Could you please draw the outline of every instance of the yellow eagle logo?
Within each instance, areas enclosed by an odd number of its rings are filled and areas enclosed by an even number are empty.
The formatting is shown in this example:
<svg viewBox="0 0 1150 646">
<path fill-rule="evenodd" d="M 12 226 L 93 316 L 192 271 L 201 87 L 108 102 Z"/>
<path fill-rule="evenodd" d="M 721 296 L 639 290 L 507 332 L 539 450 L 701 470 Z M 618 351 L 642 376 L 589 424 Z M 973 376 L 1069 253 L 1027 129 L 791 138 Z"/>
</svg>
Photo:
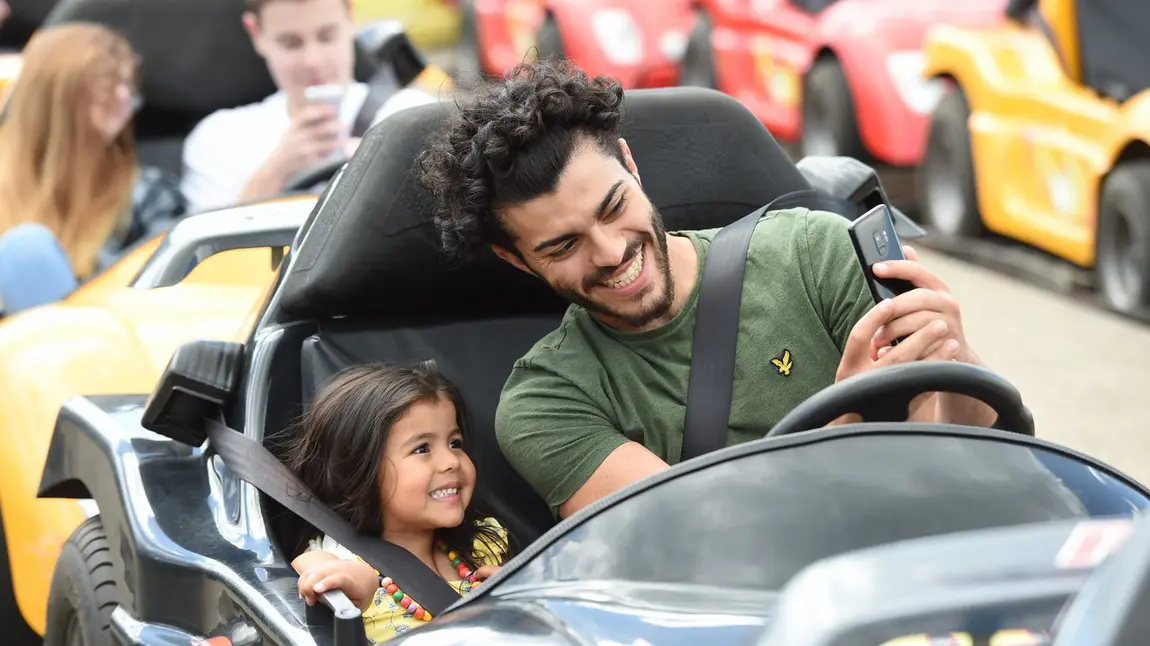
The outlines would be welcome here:
<svg viewBox="0 0 1150 646">
<path fill-rule="evenodd" d="M 784 349 L 783 354 L 781 358 L 775 358 L 771 359 L 771 363 L 777 368 L 778 374 L 785 376 L 790 376 L 793 366 L 793 362 L 790 350 Z"/>
</svg>

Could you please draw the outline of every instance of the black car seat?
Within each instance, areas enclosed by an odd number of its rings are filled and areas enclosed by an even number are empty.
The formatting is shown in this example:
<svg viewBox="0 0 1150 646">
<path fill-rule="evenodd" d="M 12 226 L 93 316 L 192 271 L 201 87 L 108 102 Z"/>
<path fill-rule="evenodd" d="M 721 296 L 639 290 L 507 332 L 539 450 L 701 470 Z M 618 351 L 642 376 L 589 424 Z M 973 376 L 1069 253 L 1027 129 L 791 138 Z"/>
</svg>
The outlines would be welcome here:
<svg viewBox="0 0 1150 646">
<path fill-rule="evenodd" d="M 276 88 L 264 62 L 254 50 L 241 22 L 246 0 L 60 0 L 45 25 L 84 20 L 106 25 L 125 35 L 141 58 L 141 89 L 145 103 L 135 119 L 135 130 L 142 163 L 156 166 L 180 176 L 183 141 L 198 121 L 215 111 L 259 101 L 275 92 Z M 355 78 L 366 83 L 375 73 L 379 66 L 357 42 Z"/>
<path fill-rule="evenodd" d="M 1121 0 L 1076 0 L 1073 11 L 1076 18 L 1080 76 L 1083 84 L 1094 90 L 1101 96 L 1124 102 L 1150 88 L 1150 68 L 1144 62 L 1150 54 L 1150 41 L 1146 37 L 1146 26 L 1150 20 L 1150 3 Z"/>
<path fill-rule="evenodd" d="M 558 324 L 566 305 L 542 283 L 490 255 L 463 264 L 445 259 L 437 249 L 432 221 L 433 199 L 417 185 L 412 163 L 430 133 L 441 125 L 451 106 L 443 103 L 402 111 L 371 129 L 341 177 L 337 178 L 301 232 L 279 289 L 264 318 L 279 329 L 258 332 L 275 348 L 253 350 L 270 358 L 244 388 L 267 399 L 235 416 L 249 426 L 257 414 L 267 448 L 278 453 L 289 422 L 323 382 L 342 368 L 371 361 L 412 361 L 430 358 L 460 387 L 472 414 L 476 432 L 474 448 L 483 487 L 521 545 L 531 542 L 555 522 L 547 506 L 506 462 L 494 438 L 493 420 L 501 389 L 515 361 Z M 691 87 L 627 92 L 624 132 L 642 174 L 646 191 L 672 230 L 721 227 L 785 193 L 810 186 L 762 124 L 737 100 L 715 91 Z M 287 552 L 297 548 L 304 525 L 272 507 L 272 533 Z"/>
<path fill-rule="evenodd" d="M 0 27 L 0 49 L 7 50 L 21 50 L 32 35 L 44 22 L 59 0 L 6 0 L 11 12 Z"/>
</svg>

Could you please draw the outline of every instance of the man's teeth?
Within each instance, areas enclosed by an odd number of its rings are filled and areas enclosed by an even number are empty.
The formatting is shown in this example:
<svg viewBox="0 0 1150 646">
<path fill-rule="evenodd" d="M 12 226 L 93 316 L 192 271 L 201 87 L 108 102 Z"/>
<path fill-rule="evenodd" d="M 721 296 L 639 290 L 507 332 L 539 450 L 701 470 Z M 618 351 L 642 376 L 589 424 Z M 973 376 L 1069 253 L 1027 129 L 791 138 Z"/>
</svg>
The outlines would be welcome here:
<svg viewBox="0 0 1150 646">
<path fill-rule="evenodd" d="M 605 286 L 615 289 L 626 287 L 634 281 L 640 274 L 643 268 L 643 254 L 641 250 L 628 269 L 622 274 L 616 278 L 604 282 Z"/>
<path fill-rule="evenodd" d="M 436 490 L 431 492 L 430 496 L 434 499 L 439 499 L 458 494 L 459 488 L 446 488 L 444 489 Z"/>
</svg>

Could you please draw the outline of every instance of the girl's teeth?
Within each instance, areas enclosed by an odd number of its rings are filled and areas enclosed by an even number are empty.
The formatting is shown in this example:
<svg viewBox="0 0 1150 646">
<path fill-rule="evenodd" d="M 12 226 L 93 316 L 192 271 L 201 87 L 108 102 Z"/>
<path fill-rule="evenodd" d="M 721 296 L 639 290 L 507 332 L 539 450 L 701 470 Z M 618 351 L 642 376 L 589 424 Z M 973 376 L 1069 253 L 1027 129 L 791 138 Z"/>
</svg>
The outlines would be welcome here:
<svg viewBox="0 0 1150 646">
<path fill-rule="evenodd" d="M 434 498 L 441 498 L 452 495 L 456 495 L 458 492 L 458 488 L 451 488 L 447 489 L 443 489 L 434 491 L 429 495 Z"/>
</svg>

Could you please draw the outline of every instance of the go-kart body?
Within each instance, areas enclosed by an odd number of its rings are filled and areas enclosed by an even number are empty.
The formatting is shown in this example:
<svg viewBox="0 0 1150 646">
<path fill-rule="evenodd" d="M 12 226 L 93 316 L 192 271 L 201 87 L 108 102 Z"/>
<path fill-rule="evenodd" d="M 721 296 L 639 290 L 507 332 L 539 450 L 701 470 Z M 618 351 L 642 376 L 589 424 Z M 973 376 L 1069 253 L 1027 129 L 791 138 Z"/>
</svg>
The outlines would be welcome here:
<svg viewBox="0 0 1150 646">
<path fill-rule="evenodd" d="M 832 94 L 825 100 L 842 104 L 844 112 L 831 115 L 807 112 L 808 118 L 836 122 L 814 124 L 822 135 L 804 143 L 802 154 L 836 154 L 853 156 L 892 166 L 914 166 L 920 161 L 925 147 L 927 122 L 937 94 L 937 87 L 921 78 L 923 37 L 930 26 L 937 23 L 982 24 L 1000 14 L 1003 0 L 973 0 L 967 3 L 944 0 L 702 0 L 701 12 L 710 20 L 716 87 L 746 103 L 779 139 L 798 142 L 804 133 L 804 95 L 810 93 L 812 69 L 820 62 L 836 67 L 831 80 L 817 79 L 812 82 L 834 86 L 818 90 Z"/>
<path fill-rule="evenodd" d="M 626 88 L 650 88 L 674 85 L 678 78 L 678 68 L 692 18 L 689 0 L 539 0 L 467 0 L 465 11 L 474 11 L 475 37 L 482 69 L 491 74 L 502 74 L 533 54 L 532 47 L 541 55 L 562 54 L 592 75 L 607 75 L 617 79 Z"/>
<path fill-rule="evenodd" d="M 925 75 L 949 81 L 951 91 L 963 97 L 969 109 L 968 140 L 977 212 L 985 229 L 1023 242 L 1083 267 L 1093 267 L 1098 259 L 1097 233 L 1102 187 L 1108 175 L 1128 162 L 1150 157 L 1150 78 L 1135 62 L 1146 49 L 1145 5 L 1108 2 L 1090 9 L 1090 23 L 1079 13 L 1085 5 L 1070 0 L 1040 1 L 1032 14 L 1021 19 L 1001 19 L 994 25 L 976 29 L 945 26 L 932 31 L 925 46 Z"/>
<path fill-rule="evenodd" d="M 36 500 L 36 493 L 53 426 L 62 403 L 79 394 L 145 392 L 152 388 L 175 349 L 191 339 L 243 340 L 250 332 L 258 308 L 274 277 L 276 252 L 288 243 L 315 203 L 315 196 L 302 196 L 190 217 L 177 225 L 168 236 L 146 243 L 59 303 L 32 309 L 2 320 L 0 334 L 0 427 L 10 448 L 0 458 L 4 486 L 0 487 L 0 533 L 6 545 L 9 569 L 0 598 L 14 594 L 20 614 L 6 614 L 5 622 L 22 617 L 33 630 L 42 635 L 51 569 L 64 542 L 89 513 L 88 502 Z"/>
<path fill-rule="evenodd" d="M 1066 519 L 1055 507 L 1021 502 L 1032 492 L 1047 488 L 1033 479 L 1049 456 L 989 436 L 922 428 L 901 437 L 873 425 L 793 437 L 794 444 L 720 451 L 695 466 L 684 462 L 664 478 L 632 489 L 541 540 L 493 579 L 427 627 L 396 644 L 570 644 L 643 640 L 648 643 L 783 646 L 967 644 L 962 634 L 996 645 L 1043 646 L 1061 610 L 1099 563 L 1122 546 L 1131 531 L 1130 508 L 1100 519 Z M 979 471 L 994 463 L 1035 486 L 1004 491 L 999 507 L 963 508 L 951 486 L 965 486 L 938 471 L 924 478 L 922 468 L 950 460 L 943 455 L 962 456 L 956 463 Z M 917 464 L 906 469 L 893 465 L 909 449 Z M 932 519 L 907 520 L 916 504 Z M 889 485 L 879 486 L 882 468 L 891 468 Z M 988 456 L 990 463 L 965 463 L 976 455 Z M 852 448 L 862 449 L 861 460 L 850 459 Z M 900 487 L 926 485 L 915 493 Z"/>
<path fill-rule="evenodd" d="M 682 465 L 563 522 L 522 552 L 497 576 L 429 624 L 392 640 L 396 645 L 546 645 L 604 643 L 824 646 L 830 629 L 883 618 L 875 646 L 934 646 L 914 636 L 984 631 L 970 607 L 1000 619 L 1001 638 L 1049 631 L 1060 610 L 1096 565 L 1125 539 L 1125 531 L 1102 522 L 1145 510 L 1150 492 L 1081 455 L 1013 434 L 932 427 L 899 428 L 862 425 L 740 445 Z M 115 575 L 125 577 L 111 620 L 112 632 L 149 646 L 223 636 L 235 645 L 255 635 L 265 644 L 334 646 L 332 617 L 297 598 L 295 573 L 278 542 L 263 531 L 269 512 L 250 488 L 207 452 L 139 428 L 146 396 L 105 396 L 72 400 L 61 413 L 41 489 L 42 495 L 93 495 L 110 545 L 128 545 Z M 1101 540 L 1079 545 L 1079 554 L 1064 555 L 1095 518 L 1099 519 Z M 1042 640 L 998 643 L 1046 645 Z M 1036 598 L 1017 599 L 1019 588 Z"/>
<path fill-rule="evenodd" d="M 284 506 L 294 488 L 253 487 L 255 452 L 226 458 L 214 432 L 244 437 L 273 463 L 297 413 L 332 374 L 363 362 L 435 360 L 470 405 L 480 484 L 515 541 L 514 559 L 474 594 L 398 640 L 413 644 L 749 643 L 770 627 L 777 597 L 807 566 L 833 556 L 910 539 L 1049 521 L 1131 516 L 1150 504 L 1150 491 L 1104 464 L 1024 434 L 940 425 L 870 423 L 764 438 L 690 459 L 557 523 L 545 504 L 505 461 L 495 439 L 492 419 L 501 388 L 514 361 L 560 322 L 567 305 L 544 285 L 490 256 L 461 265 L 438 261 L 427 214 L 434 205 L 409 172 L 413 159 L 449 112 L 443 104 L 402 111 L 371 130 L 343 173 L 330 183 L 287 254 L 249 336 L 241 343 L 191 342 L 178 350 L 154 390 L 73 398 L 60 412 L 38 493 L 43 498 L 93 498 L 99 511 L 69 540 L 52 578 L 50 629 L 75 620 L 93 631 L 103 623 L 142 646 L 215 638 L 221 644 L 362 644 L 363 628 L 359 612 L 330 597 L 340 616 L 301 601 L 290 561 L 315 530 Z M 781 195 L 810 186 L 755 116 L 731 97 L 709 90 L 673 88 L 629 92 L 622 133 L 644 175 L 644 188 L 670 229 L 723 226 Z M 82 615 L 76 609 L 96 601 L 107 614 Z M 400 582 L 405 591 L 439 575 L 421 569 L 422 581 Z M 996 573 L 1005 579 L 1019 574 L 1009 559 Z M 681 179 L 702 158 L 711 171 Z"/>
</svg>

